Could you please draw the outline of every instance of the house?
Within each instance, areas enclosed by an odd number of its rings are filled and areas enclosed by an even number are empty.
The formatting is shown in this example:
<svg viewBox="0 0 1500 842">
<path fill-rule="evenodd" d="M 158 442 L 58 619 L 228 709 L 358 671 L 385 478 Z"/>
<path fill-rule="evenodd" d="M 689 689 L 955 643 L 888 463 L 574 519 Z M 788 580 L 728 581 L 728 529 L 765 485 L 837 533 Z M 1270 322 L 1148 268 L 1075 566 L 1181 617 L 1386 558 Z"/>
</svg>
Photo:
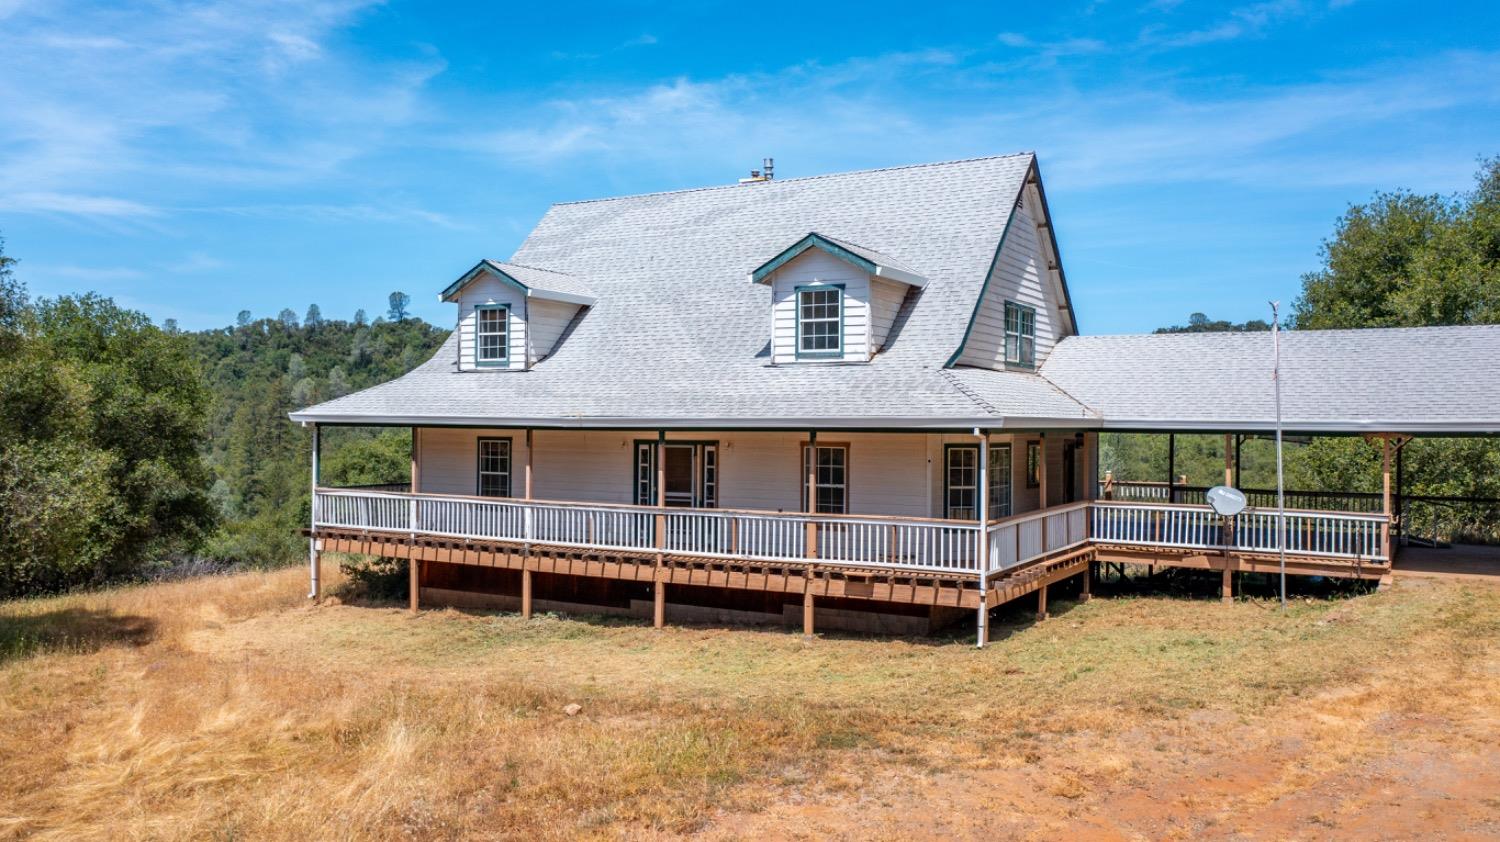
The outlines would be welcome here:
<svg viewBox="0 0 1500 842">
<path fill-rule="evenodd" d="M 1273 427 L 1269 339 L 1264 335 L 1084 336 L 1070 296 L 1036 157 L 1025 154 L 556 204 L 509 260 L 482 260 L 440 292 L 456 308 L 456 331 L 433 358 L 399 379 L 291 414 L 314 429 L 313 594 L 321 552 L 350 551 L 412 559 L 412 597 L 470 604 L 571 606 L 692 619 L 781 621 L 911 631 L 973 615 L 983 645 L 988 608 L 1034 592 L 1044 617 L 1048 587 L 1113 561 L 1221 569 L 1227 595 L 1233 570 L 1276 570 L 1281 532 L 1290 573 L 1378 578 L 1390 572 L 1392 511 L 1389 485 L 1377 511 L 1289 511 L 1281 531 L 1274 511 L 1253 507 L 1227 528 L 1205 505 L 1097 499 L 1097 433 L 1108 429 L 1251 434 Z M 1381 436 L 1388 461 L 1407 436 L 1500 432 L 1500 327 L 1287 333 L 1282 346 L 1283 413 L 1288 432 Z M 332 425 L 393 425 L 412 428 L 411 487 L 394 490 L 321 488 L 317 483 L 317 428 Z"/>
</svg>

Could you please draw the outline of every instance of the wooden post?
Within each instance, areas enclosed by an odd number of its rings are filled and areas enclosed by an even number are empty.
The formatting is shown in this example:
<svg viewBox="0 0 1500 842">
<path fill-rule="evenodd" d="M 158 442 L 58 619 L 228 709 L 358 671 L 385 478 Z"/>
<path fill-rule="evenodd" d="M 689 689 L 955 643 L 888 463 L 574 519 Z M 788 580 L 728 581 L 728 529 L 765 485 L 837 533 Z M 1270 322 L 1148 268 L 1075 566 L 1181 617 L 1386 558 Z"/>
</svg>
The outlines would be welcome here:
<svg viewBox="0 0 1500 842">
<path fill-rule="evenodd" d="M 665 506 L 665 430 L 658 432 L 655 461 L 656 475 L 656 485 L 655 504 L 659 511 L 655 517 L 655 545 L 659 550 L 666 546 L 666 516 L 663 510 Z M 658 561 L 662 554 L 658 553 Z"/>
<path fill-rule="evenodd" d="M 1098 433 L 1084 433 L 1084 464 L 1083 473 L 1086 479 L 1085 486 L 1084 500 L 1091 502 L 1097 498 L 1099 480 L 1098 471 Z"/>
<path fill-rule="evenodd" d="M 1175 444 L 1175 433 L 1169 433 L 1168 468 L 1167 476 L 1168 484 L 1168 504 L 1175 503 L 1176 487 L 1175 457 L 1176 453 Z"/>
<path fill-rule="evenodd" d="M 1047 453 L 1047 441 L 1045 433 L 1041 433 L 1038 449 L 1039 473 L 1038 481 L 1039 487 L 1039 509 L 1044 509 L 1048 507 L 1048 476 Z"/>
<path fill-rule="evenodd" d="M 665 621 L 665 600 L 667 583 L 662 578 L 659 570 L 658 577 L 655 582 L 654 593 L 653 623 L 655 628 L 660 629 L 664 627 Z"/>
<path fill-rule="evenodd" d="M 1381 525 L 1381 538 L 1382 552 L 1388 564 L 1392 559 L 1390 536 L 1390 521 L 1393 512 L 1392 499 L 1392 475 L 1391 440 L 1389 435 L 1382 437 L 1382 491 L 1383 511 L 1387 520 Z"/>
<path fill-rule="evenodd" d="M 977 647 L 982 648 L 988 639 L 987 573 L 988 569 L 989 475 L 989 452 L 990 440 L 989 433 L 976 430 L 979 439 L 976 498 L 977 505 L 976 514 L 978 528 L 976 534 L 976 566 L 979 576 L 979 603 L 977 611 Z"/>
<path fill-rule="evenodd" d="M 806 496 L 806 512 L 810 515 L 815 515 L 817 511 L 816 488 L 817 460 L 817 452 L 816 445 L 817 435 L 816 431 L 809 431 L 809 439 L 807 455 Z M 810 559 L 817 558 L 817 525 L 809 519 L 805 527 L 805 556 Z"/>
<path fill-rule="evenodd" d="M 419 609 L 420 565 L 420 560 L 415 557 L 415 547 L 408 547 L 412 554 L 409 558 L 409 578 L 410 582 L 409 607 L 410 612 L 416 613 Z"/>
<path fill-rule="evenodd" d="M 813 637 L 815 632 L 814 623 L 814 596 L 812 586 L 813 580 L 810 574 L 805 581 L 803 608 L 803 614 L 804 636 L 808 638 Z"/>
<path fill-rule="evenodd" d="M 1231 444 L 1232 434 L 1226 433 L 1224 437 L 1224 485 L 1234 487 L 1233 455 Z"/>
<path fill-rule="evenodd" d="M 410 491 L 415 494 L 420 492 L 420 441 L 419 437 L 420 427 L 411 427 L 411 435 L 410 454 L 411 458 L 410 477 Z"/>
<path fill-rule="evenodd" d="M 524 620 L 531 620 L 533 613 L 533 592 L 532 571 L 528 568 L 523 568 L 522 573 L 522 616 Z"/>
<path fill-rule="evenodd" d="M 321 602 L 321 554 L 317 549 L 317 539 L 312 540 L 313 547 L 311 557 L 311 563 L 313 571 L 312 578 L 312 590 L 311 597 L 316 602 Z"/>
<path fill-rule="evenodd" d="M 1038 607 L 1036 619 L 1039 622 L 1047 620 L 1049 616 L 1047 603 L 1048 601 L 1048 586 L 1044 584 L 1038 590 Z"/>
<path fill-rule="evenodd" d="M 319 601 L 321 594 L 321 566 L 318 546 L 317 529 L 319 517 L 319 505 L 317 492 L 320 478 L 320 458 L 321 438 L 320 427 L 313 423 L 311 431 L 310 497 L 311 515 L 310 529 L 314 534 L 309 537 L 309 567 L 310 585 L 308 598 Z"/>
<path fill-rule="evenodd" d="M 533 499 L 533 431 L 530 427 L 525 430 L 524 440 L 526 451 L 526 456 L 524 466 L 524 499 L 529 500 Z"/>
<path fill-rule="evenodd" d="M 1241 476 L 1242 472 L 1241 467 L 1242 448 L 1244 437 L 1242 434 L 1235 434 L 1234 467 L 1234 487 L 1239 488 L 1242 481 Z"/>
<path fill-rule="evenodd" d="M 1094 574 L 1094 561 L 1088 563 L 1082 576 L 1081 587 L 1080 601 L 1087 602 L 1092 599 L 1092 582 Z"/>
<path fill-rule="evenodd" d="M 1221 602 L 1228 604 L 1233 602 L 1233 595 L 1232 572 L 1230 567 L 1228 558 L 1226 556 L 1224 568 L 1222 572 L 1221 593 Z"/>
</svg>

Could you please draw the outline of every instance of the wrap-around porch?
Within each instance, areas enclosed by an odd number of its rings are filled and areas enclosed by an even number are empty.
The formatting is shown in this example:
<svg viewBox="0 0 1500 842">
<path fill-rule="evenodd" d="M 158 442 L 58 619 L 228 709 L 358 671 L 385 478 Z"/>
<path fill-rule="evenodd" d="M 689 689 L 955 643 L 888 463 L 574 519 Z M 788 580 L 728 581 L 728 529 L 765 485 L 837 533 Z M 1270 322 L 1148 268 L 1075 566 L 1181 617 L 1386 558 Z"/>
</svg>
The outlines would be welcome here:
<svg viewBox="0 0 1500 842">
<path fill-rule="evenodd" d="M 773 589 L 802 596 L 807 632 L 811 633 L 816 597 L 979 610 L 981 633 L 987 608 L 1035 592 L 1043 616 L 1048 584 L 1082 575 L 1085 593 L 1094 563 L 1113 561 L 1222 570 L 1226 592 L 1234 571 L 1269 572 L 1278 568 L 1283 544 L 1289 573 L 1379 578 L 1390 572 L 1390 515 L 1386 512 L 1288 509 L 1280 536 L 1276 509 L 1253 508 L 1226 523 L 1203 504 L 1098 499 L 1097 434 L 1089 431 L 851 432 L 651 432 L 418 428 L 413 431 L 411 484 L 373 488 L 328 488 L 315 482 L 312 525 L 314 576 L 320 551 L 364 552 L 413 560 L 412 605 L 421 595 L 423 566 L 455 564 L 518 570 L 522 613 L 529 613 L 533 573 L 652 582 L 656 622 L 662 623 L 668 584 L 683 583 L 727 589 Z"/>
</svg>

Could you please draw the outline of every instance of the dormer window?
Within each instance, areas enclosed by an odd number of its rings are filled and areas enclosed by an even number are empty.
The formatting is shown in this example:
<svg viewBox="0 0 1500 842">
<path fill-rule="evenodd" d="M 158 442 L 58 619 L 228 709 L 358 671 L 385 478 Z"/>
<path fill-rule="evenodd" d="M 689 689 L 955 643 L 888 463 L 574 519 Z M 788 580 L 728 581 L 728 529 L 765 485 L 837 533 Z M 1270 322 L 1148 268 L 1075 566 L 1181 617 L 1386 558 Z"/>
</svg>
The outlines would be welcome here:
<svg viewBox="0 0 1500 842">
<path fill-rule="evenodd" d="M 797 354 L 798 358 L 823 357 L 840 357 L 843 353 L 843 286 L 824 286 L 820 287 L 800 287 L 796 289 L 798 314 L 797 329 Z"/>
<path fill-rule="evenodd" d="M 480 305 L 475 307 L 477 348 L 476 363 L 481 366 L 507 366 L 509 361 L 509 308 L 503 305 Z"/>
<path fill-rule="evenodd" d="M 792 363 L 867 362 L 884 349 L 910 290 L 923 288 L 927 280 L 895 259 L 872 249 L 811 232 L 750 273 L 751 282 L 771 286 L 771 325 L 770 364 Z"/>
</svg>

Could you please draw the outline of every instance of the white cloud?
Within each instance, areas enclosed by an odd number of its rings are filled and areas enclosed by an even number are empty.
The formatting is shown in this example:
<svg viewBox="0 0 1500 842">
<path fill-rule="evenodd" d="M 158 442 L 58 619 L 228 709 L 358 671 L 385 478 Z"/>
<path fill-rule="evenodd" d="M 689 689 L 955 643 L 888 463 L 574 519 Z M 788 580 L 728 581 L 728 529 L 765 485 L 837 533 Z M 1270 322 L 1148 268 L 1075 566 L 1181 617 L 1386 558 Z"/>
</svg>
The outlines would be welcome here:
<svg viewBox="0 0 1500 842">
<path fill-rule="evenodd" d="M 160 215 L 158 210 L 138 202 L 117 197 L 49 192 L 24 192 L 8 195 L 0 194 L 0 207 L 13 212 L 49 213 L 54 214 L 124 218 L 150 217 Z"/>
</svg>

